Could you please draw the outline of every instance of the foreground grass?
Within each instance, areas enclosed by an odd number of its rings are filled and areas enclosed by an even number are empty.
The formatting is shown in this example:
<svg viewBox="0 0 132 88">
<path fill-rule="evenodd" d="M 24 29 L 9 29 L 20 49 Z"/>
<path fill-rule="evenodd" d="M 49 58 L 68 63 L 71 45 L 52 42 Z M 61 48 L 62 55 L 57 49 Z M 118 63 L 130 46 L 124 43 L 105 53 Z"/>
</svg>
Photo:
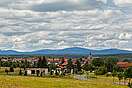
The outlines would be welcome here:
<svg viewBox="0 0 132 88">
<path fill-rule="evenodd" d="M 0 75 L 0 88 L 127 88 L 127 86 L 124 86 L 112 85 L 112 78 L 100 77 L 99 77 L 96 79 L 90 79 L 87 81 L 83 81 L 72 79 L 55 78 L 46 78 L 32 77 L 28 77 L 14 76 L 10 76 Z"/>
</svg>

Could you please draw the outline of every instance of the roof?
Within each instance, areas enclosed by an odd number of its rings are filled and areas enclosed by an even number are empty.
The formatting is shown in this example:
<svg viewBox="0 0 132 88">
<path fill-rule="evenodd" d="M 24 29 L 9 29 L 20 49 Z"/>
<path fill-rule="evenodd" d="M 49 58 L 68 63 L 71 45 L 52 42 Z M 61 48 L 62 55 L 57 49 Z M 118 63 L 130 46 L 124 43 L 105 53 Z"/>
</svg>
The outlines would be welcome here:
<svg viewBox="0 0 132 88">
<path fill-rule="evenodd" d="M 48 62 L 54 63 L 53 62 L 59 63 L 60 61 L 60 59 L 48 59 Z"/>
<path fill-rule="evenodd" d="M 132 67 L 132 62 L 130 62 L 129 64 L 128 62 L 128 67 Z"/>
<path fill-rule="evenodd" d="M 128 68 L 128 62 L 117 62 L 117 65 L 122 68 Z"/>
<path fill-rule="evenodd" d="M 128 64 L 128 62 L 117 62 L 117 65 L 123 65 Z"/>
</svg>

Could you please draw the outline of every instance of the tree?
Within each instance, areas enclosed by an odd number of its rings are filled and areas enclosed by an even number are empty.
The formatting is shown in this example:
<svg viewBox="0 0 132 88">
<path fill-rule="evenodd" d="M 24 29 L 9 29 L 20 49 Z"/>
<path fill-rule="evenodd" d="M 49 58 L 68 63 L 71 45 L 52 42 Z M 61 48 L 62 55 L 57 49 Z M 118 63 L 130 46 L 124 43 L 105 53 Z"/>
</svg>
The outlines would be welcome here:
<svg viewBox="0 0 132 88">
<path fill-rule="evenodd" d="M 24 68 L 28 68 L 29 67 L 27 59 L 24 61 Z"/>
<path fill-rule="evenodd" d="M 39 57 L 38 64 L 37 65 L 39 66 L 36 66 L 40 68 L 44 68 L 48 67 L 48 63 L 44 55 L 43 57 Z"/>
<path fill-rule="evenodd" d="M 119 72 L 118 75 L 119 83 L 120 85 L 120 82 L 123 78 L 124 74 L 123 76 L 123 72 Z"/>
<path fill-rule="evenodd" d="M 128 77 L 127 76 L 127 70 L 125 70 L 123 75 L 124 75 L 123 79 L 124 77 L 124 84 L 125 86 L 125 82 Z"/>
<path fill-rule="evenodd" d="M 52 63 L 48 65 L 49 69 L 49 71 L 54 70 L 56 70 L 56 66 L 57 67 L 54 63 Z"/>
<path fill-rule="evenodd" d="M 37 65 L 38 69 L 40 67 L 42 67 L 42 61 L 41 63 L 42 60 L 39 56 L 39 59 Z"/>
<path fill-rule="evenodd" d="M 25 76 L 27 76 L 27 70 L 25 70 L 24 75 Z"/>
<path fill-rule="evenodd" d="M 99 67 L 95 72 L 96 75 L 105 75 L 107 73 L 107 69 L 104 67 Z"/>
<path fill-rule="evenodd" d="M 83 70 L 88 71 L 93 71 L 94 69 L 93 65 L 91 64 L 86 63 L 86 65 L 85 63 L 82 67 Z"/>
<path fill-rule="evenodd" d="M 124 59 L 123 62 L 130 62 L 130 60 L 128 59 Z"/>
<path fill-rule="evenodd" d="M 38 78 L 40 71 L 39 70 L 36 71 L 36 72 Z"/>
<path fill-rule="evenodd" d="M 79 73 L 81 70 L 81 64 L 79 60 L 77 60 L 77 69 Z"/>
<path fill-rule="evenodd" d="M 0 69 L 2 65 L 1 57 L 0 60 Z"/>
<path fill-rule="evenodd" d="M 132 88 L 132 83 L 128 83 L 128 87 L 131 88 Z"/>
<path fill-rule="evenodd" d="M 105 60 L 101 59 L 96 58 L 98 59 L 93 59 L 92 64 L 93 66 L 98 67 L 104 66 L 104 61 Z"/>
<path fill-rule="evenodd" d="M 55 73 L 55 75 L 58 76 L 59 74 L 56 68 Z"/>
<path fill-rule="evenodd" d="M 118 61 L 118 59 L 114 58 L 107 58 L 104 60 L 105 64 L 106 69 L 107 67 L 107 72 L 113 72 L 113 70 L 117 71 L 115 70 L 116 64 Z"/>
<path fill-rule="evenodd" d="M 41 78 L 43 76 L 43 72 L 41 72 L 40 74 Z"/>
<path fill-rule="evenodd" d="M 19 75 L 22 75 L 22 70 L 20 68 L 19 73 Z"/>
<path fill-rule="evenodd" d="M 46 58 L 44 57 L 46 56 L 43 56 L 42 63 L 42 67 L 48 67 L 48 62 Z"/>
<path fill-rule="evenodd" d="M 9 70 L 7 69 L 5 69 L 5 71 L 7 74 L 8 75 Z"/>
<path fill-rule="evenodd" d="M 71 73 L 71 70 L 73 67 L 72 59 L 69 59 L 68 62 L 67 66 L 66 66 L 69 73 Z"/>
<path fill-rule="evenodd" d="M 14 72 L 14 69 L 11 65 L 10 70 L 10 72 Z"/>
<path fill-rule="evenodd" d="M 107 68 L 107 72 L 112 72 L 113 70 L 113 64 L 109 62 L 107 62 L 107 66 L 106 66 Z"/>
<path fill-rule="evenodd" d="M 63 59 L 62 57 L 60 65 L 61 63 L 62 65 L 65 61 L 64 57 Z M 53 59 L 54 59 L 54 58 L 53 57 Z"/>
<path fill-rule="evenodd" d="M 115 66 L 114 69 L 115 71 L 120 72 L 124 72 L 124 69 L 118 66 Z"/>
<path fill-rule="evenodd" d="M 113 80 L 113 84 L 114 82 L 114 77 L 116 77 L 117 73 L 115 70 L 113 70 L 112 74 Z"/>
<path fill-rule="evenodd" d="M 132 67 L 131 67 L 127 69 L 126 72 L 126 77 L 129 78 L 129 83 L 131 83 L 132 73 Z"/>
</svg>

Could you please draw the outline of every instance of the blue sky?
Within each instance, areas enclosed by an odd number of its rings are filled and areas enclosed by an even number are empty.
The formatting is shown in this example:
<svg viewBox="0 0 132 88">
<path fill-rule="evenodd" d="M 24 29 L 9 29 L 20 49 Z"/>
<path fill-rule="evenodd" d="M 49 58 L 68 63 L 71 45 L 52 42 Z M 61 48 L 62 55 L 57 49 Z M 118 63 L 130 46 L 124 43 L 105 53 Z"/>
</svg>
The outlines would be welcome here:
<svg viewBox="0 0 132 88">
<path fill-rule="evenodd" d="M 128 50 L 132 50 L 132 0 L 0 0 L 0 49 L 5 50 L 9 49 L 23 51 L 29 51 L 43 49 L 56 49 L 72 47 L 81 47 L 93 49 L 114 48 L 116 48 Z"/>
</svg>

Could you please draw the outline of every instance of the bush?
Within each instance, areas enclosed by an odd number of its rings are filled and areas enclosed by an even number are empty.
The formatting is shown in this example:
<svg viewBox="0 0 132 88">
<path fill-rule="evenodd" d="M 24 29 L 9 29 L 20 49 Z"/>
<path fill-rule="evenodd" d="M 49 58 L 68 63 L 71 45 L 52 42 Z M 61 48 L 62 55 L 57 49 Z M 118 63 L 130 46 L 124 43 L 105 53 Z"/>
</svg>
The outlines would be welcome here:
<svg viewBox="0 0 132 88">
<path fill-rule="evenodd" d="M 19 73 L 19 75 L 22 75 L 22 70 L 20 70 Z"/>
<path fill-rule="evenodd" d="M 9 70 L 8 72 L 8 69 L 5 69 L 5 71 L 8 75 Z"/>
<path fill-rule="evenodd" d="M 98 75 L 105 75 L 107 73 L 107 69 L 103 67 L 99 67 L 101 68 L 97 68 L 99 69 L 95 71 L 95 74 Z"/>
<path fill-rule="evenodd" d="M 78 74 L 81 75 L 85 73 L 83 71 L 79 71 Z"/>
<path fill-rule="evenodd" d="M 128 83 L 128 87 L 131 88 L 132 88 L 132 83 Z"/>
<path fill-rule="evenodd" d="M 10 67 L 10 72 L 14 72 L 14 68 L 12 67 Z"/>
</svg>

